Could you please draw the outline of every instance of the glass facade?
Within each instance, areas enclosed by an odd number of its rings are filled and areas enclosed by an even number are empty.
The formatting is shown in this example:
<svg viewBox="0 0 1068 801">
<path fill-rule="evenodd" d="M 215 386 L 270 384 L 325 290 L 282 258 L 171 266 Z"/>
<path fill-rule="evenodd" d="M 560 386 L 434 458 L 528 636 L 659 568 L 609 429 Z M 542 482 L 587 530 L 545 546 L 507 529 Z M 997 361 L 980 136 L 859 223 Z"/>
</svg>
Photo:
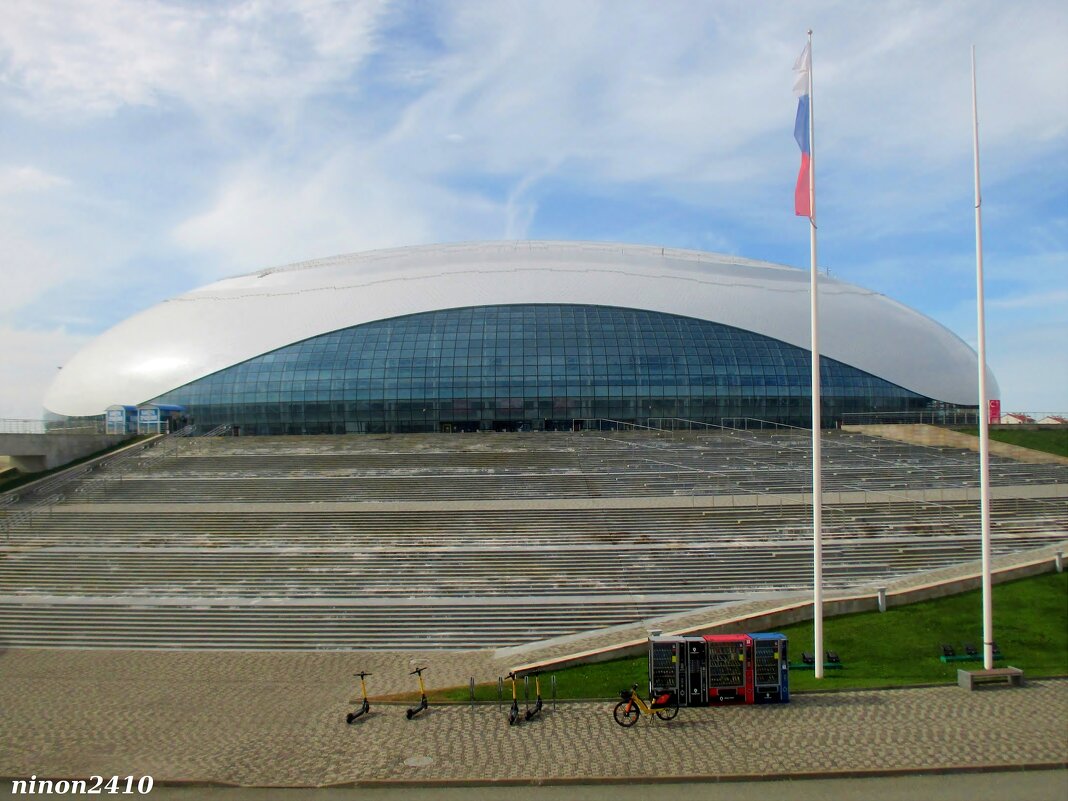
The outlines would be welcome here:
<svg viewBox="0 0 1068 801">
<path fill-rule="evenodd" d="M 751 418 L 807 427 L 810 419 L 809 351 L 749 331 L 697 319 L 634 309 L 598 306 L 531 304 L 469 307 L 428 312 L 369 323 L 313 337 L 248 360 L 168 392 L 152 402 L 183 405 L 201 427 L 231 423 L 252 434 L 556 429 L 573 427 L 577 421 L 599 418 L 645 424 L 658 418 L 675 418 L 719 424 L 725 419 Z M 821 363 L 824 424 L 833 426 L 843 413 L 903 412 L 932 408 L 933 400 L 826 357 Z"/>
</svg>

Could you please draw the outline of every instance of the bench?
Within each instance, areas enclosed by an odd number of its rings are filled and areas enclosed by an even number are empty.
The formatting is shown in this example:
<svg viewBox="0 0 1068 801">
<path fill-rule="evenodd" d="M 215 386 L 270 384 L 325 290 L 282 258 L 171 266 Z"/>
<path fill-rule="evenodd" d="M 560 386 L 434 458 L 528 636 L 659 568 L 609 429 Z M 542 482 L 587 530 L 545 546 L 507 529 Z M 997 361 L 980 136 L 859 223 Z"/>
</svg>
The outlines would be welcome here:
<svg viewBox="0 0 1068 801">
<path fill-rule="evenodd" d="M 789 663 L 789 669 L 794 670 L 815 670 L 815 659 L 814 655 L 808 652 L 802 652 L 802 661 L 799 663 Z M 832 650 L 825 652 L 825 660 L 823 664 L 824 669 L 841 669 L 844 667 L 838 654 Z"/>
<path fill-rule="evenodd" d="M 994 668 L 987 670 L 972 670 L 958 669 L 957 673 L 959 686 L 969 690 L 975 689 L 975 684 L 1005 681 L 1011 686 L 1022 686 L 1024 673 L 1022 669 L 1011 667 Z"/>
<path fill-rule="evenodd" d="M 972 644 L 966 644 L 962 647 L 965 653 L 957 653 L 951 644 L 942 643 L 941 648 L 942 654 L 939 659 L 943 663 L 973 661 L 982 661 L 984 658 L 983 654 Z M 999 661 L 1005 658 L 996 643 L 992 643 L 993 649 L 993 657 L 995 661 Z"/>
</svg>

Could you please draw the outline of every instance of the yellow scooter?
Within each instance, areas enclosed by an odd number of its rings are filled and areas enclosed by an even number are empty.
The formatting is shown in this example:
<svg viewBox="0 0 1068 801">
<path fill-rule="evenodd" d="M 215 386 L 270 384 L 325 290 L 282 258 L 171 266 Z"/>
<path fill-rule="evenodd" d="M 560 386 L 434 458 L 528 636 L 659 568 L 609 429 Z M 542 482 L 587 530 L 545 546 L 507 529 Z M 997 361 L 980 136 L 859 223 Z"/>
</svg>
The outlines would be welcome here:
<svg viewBox="0 0 1068 801">
<path fill-rule="evenodd" d="M 419 667 L 412 671 L 409 675 L 417 675 L 418 679 L 421 697 L 419 703 L 416 707 L 406 709 L 406 719 L 410 720 L 420 713 L 428 708 L 428 701 L 422 676 L 422 672 L 427 668 Z"/>
<path fill-rule="evenodd" d="M 534 673 L 536 688 L 536 702 L 533 708 L 527 708 L 525 712 L 525 720 L 529 722 L 531 720 L 540 713 L 543 707 L 543 702 L 540 689 L 540 674 Z"/>
<path fill-rule="evenodd" d="M 362 697 L 362 703 L 359 709 L 346 715 L 346 722 L 351 725 L 355 720 L 369 711 L 369 703 L 366 690 L 365 677 L 373 674 L 365 672 L 360 672 L 354 675 L 359 677 Z"/>
<path fill-rule="evenodd" d="M 516 725 L 519 720 L 519 710 L 516 691 L 516 678 L 514 672 L 508 674 L 511 681 L 512 693 L 512 704 L 508 716 L 508 721 L 509 725 Z"/>
</svg>

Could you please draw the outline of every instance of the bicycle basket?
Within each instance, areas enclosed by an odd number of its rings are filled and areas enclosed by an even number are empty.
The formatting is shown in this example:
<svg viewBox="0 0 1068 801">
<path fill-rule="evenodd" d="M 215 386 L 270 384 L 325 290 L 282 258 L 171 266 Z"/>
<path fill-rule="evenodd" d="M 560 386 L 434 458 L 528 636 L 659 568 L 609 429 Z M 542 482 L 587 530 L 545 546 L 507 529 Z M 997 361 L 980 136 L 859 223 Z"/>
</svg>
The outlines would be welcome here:
<svg viewBox="0 0 1068 801">
<path fill-rule="evenodd" d="M 625 689 L 620 691 L 620 695 L 623 701 L 627 701 L 631 700 L 633 692 L 631 689 Z"/>
</svg>

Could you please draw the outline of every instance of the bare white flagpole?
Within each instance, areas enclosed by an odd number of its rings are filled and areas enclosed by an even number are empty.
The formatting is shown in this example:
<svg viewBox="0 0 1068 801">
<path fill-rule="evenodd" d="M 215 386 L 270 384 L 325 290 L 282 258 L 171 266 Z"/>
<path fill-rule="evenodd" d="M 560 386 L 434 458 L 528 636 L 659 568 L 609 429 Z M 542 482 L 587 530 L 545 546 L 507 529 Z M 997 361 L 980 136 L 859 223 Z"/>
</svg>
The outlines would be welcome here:
<svg viewBox="0 0 1068 801">
<path fill-rule="evenodd" d="M 813 574 L 813 602 L 815 678 L 824 678 L 822 556 L 822 502 L 820 357 L 818 331 L 818 295 L 817 234 L 815 188 L 814 104 L 812 62 L 812 30 L 808 29 L 809 66 L 808 77 L 809 111 L 809 129 L 810 275 L 811 398 L 812 438 L 812 458 Z"/>
<path fill-rule="evenodd" d="M 984 669 L 993 669 L 993 643 L 990 517 L 989 460 L 989 405 L 986 376 L 985 310 L 984 291 L 980 176 L 975 54 L 975 45 L 971 47 L 973 130 L 974 180 L 976 247 L 978 378 L 979 398 L 981 533 Z"/>
</svg>

